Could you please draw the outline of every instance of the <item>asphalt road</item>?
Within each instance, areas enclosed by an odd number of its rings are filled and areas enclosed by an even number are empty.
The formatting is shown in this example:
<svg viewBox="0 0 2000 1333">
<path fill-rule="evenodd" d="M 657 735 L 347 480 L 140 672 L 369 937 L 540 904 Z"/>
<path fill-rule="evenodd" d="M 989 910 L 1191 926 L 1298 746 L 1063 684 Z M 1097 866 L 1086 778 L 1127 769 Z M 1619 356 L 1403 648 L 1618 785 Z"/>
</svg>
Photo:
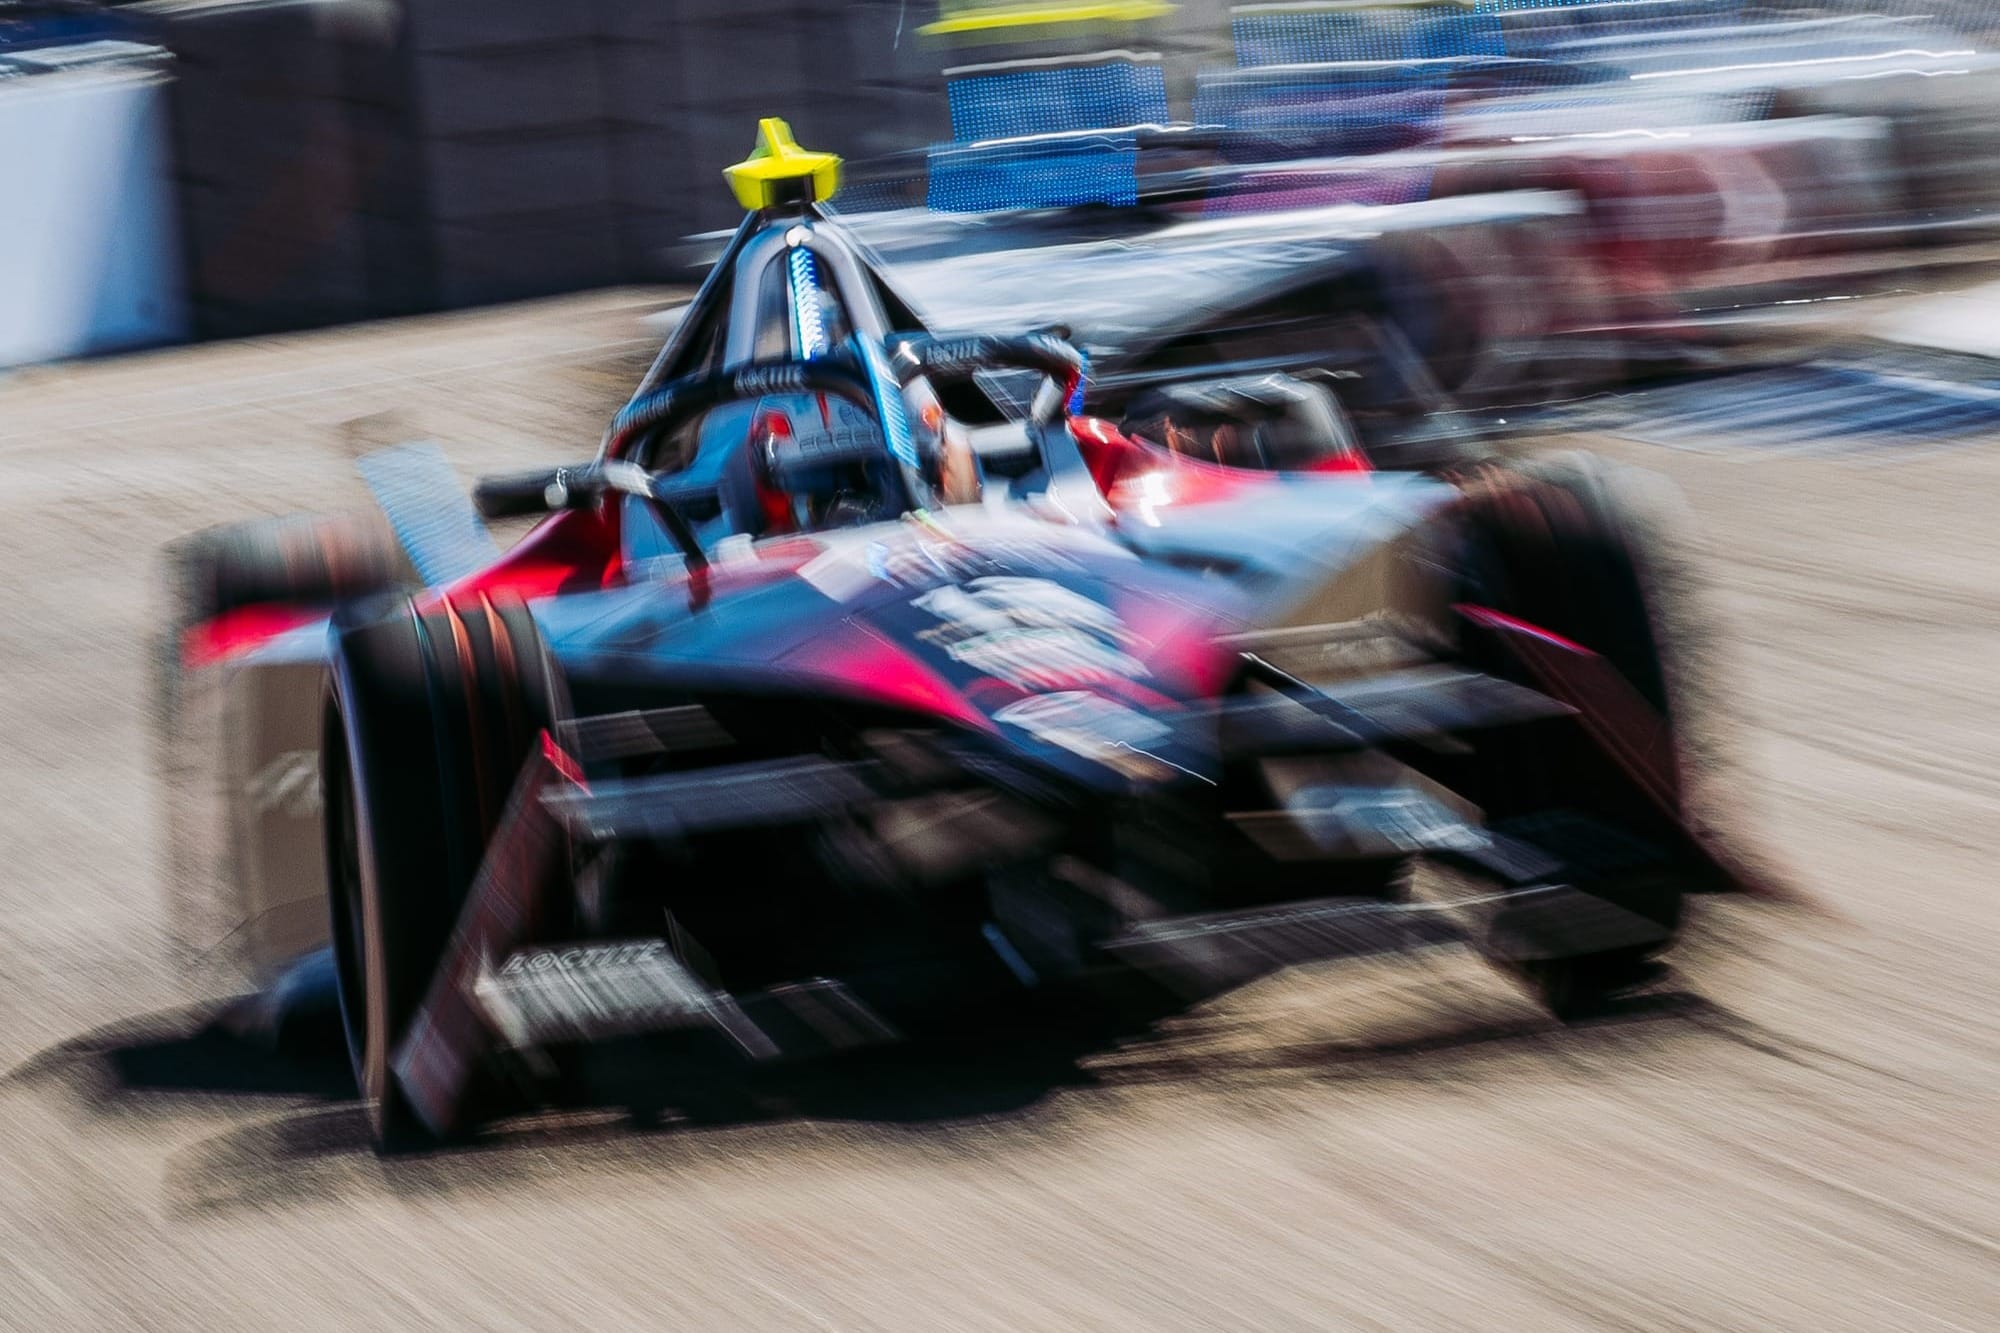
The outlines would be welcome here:
<svg viewBox="0 0 2000 1333">
<path fill-rule="evenodd" d="M 1319 1328 L 1972 1329 L 1993 1327 L 2000 1299 L 2000 899 L 1991 870 L 2000 847 L 2000 440 L 1873 465 L 1610 447 L 1679 481 L 1705 534 L 1706 604 L 1723 626 L 1707 663 L 1726 759 L 1708 793 L 1714 817 L 1826 910 L 1714 909 L 1661 993 L 1599 1024 L 1560 1030 L 1475 961 L 1451 956 L 1336 970 L 1270 985 L 1151 1043 L 1071 1063 L 1038 1049 L 983 1053 L 943 1067 L 864 1069 L 760 1123 L 642 1130 L 579 1114 L 448 1155 L 381 1163 L 328 1068 L 270 1061 L 201 1024 L 216 978 L 192 978 L 165 953 L 159 797 L 149 768 L 147 660 L 161 543 L 196 526 L 259 512 L 360 506 L 353 453 L 404 437 L 440 440 L 464 474 L 584 455 L 651 348 L 636 322 L 645 294 L 611 294 L 355 333 L 312 335 L 20 374 L 0 382 L 0 1063 L 0 1319 L 6 1328 Z"/>
</svg>

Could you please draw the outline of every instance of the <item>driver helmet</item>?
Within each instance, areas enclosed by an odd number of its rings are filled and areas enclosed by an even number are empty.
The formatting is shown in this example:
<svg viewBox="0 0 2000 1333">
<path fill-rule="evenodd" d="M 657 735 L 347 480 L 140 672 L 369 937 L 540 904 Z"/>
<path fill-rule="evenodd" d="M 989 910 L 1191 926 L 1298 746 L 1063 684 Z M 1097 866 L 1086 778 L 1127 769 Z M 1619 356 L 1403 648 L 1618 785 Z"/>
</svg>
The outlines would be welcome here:
<svg viewBox="0 0 2000 1333">
<path fill-rule="evenodd" d="M 737 486 L 731 505 L 738 529 L 757 536 L 859 525 L 896 518 L 899 492 L 894 464 L 871 412 L 834 394 L 806 393 L 767 397 L 758 404 L 744 452 L 748 486 Z"/>
</svg>

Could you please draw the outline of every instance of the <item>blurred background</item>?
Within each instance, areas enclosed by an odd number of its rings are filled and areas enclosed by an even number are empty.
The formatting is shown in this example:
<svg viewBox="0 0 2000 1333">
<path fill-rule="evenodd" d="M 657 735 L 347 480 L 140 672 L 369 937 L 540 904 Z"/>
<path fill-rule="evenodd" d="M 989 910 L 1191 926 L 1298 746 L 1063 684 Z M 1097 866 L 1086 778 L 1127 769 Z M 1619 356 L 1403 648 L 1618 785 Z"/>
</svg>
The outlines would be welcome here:
<svg viewBox="0 0 2000 1333">
<path fill-rule="evenodd" d="M 1997 78 L 1983 38 L 2000 20 L 1977 0 L 1840 0 L 1816 4 L 1714 0 L 1228 5 L 1220 0 L 1044 7 L 879 0 L 817 5 L 784 0 L 136 0 L 12 0 L 0 6 L 0 140 L 13 182 L 0 211 L 8 311 L 0 320 L 0 366 L 185 340 L 235 337 L 632 283 L 698 278 L 699 238 L 737 221 L 718 172 L 750 150 L 758 116 L 785 116 L 805 142 L 849 158 L 848 210 L 930 205 L 957 213 L 1081 204 L 1160 204 L 1209 214 L 1345 201 L 1383 205 L 1529 189 L 1569 193 L 1587 224 L 1552 247 L 1543 219 L 1426 250 L 1422 296 L 1473 276 L 1561 280 L 1575 322 L 1639 324 L 1804 296 L 1866 292 L 1881 271 L 1981 258 L 2000 212 L 1987 115 Z M 1125 132 L 1087 143 L 1027 142 L 1087 130 Z"/>
</svg>

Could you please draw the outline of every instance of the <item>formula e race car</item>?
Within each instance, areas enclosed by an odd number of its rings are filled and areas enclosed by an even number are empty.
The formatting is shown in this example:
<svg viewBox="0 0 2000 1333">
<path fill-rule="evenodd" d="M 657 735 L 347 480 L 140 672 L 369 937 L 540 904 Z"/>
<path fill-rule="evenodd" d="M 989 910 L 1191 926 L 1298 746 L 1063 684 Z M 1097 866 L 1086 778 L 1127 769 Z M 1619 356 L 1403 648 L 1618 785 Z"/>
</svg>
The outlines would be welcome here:
<svg viewBox="0 0 2000 1333">
<path fill-rule="evenodd" d="M 485 517 L 547 515 L 504 556 L 410 451 L 364 461 L 404 554 L 379 552 L 338 524 L 297 519 L 206 534 L 182 553 L 190 615 L 176 634 L 175 790 L 193 793 L 198 705 L 220 720 L 234 905 L 212 935 L 244 942 L 267 982 L 327 966 L 375 1136 L 390 1147 L 463 1133 L 496 1107 L 546 1096 L 570 1052 L 612 1039 L 717 1045 L 752 1065 L 950 1030 L 953 1015 L 1038 994 L 1116 997 L 1146 1013 L 1170 1012 L 1295 964 L 1458 942 L 1518 974 L 1560 1015 L 1584 1011 L 1637 984 L 1677 931 L 1685 895 L 1733 883 L 1684 818 L 1670 660 L 1646 595 L 1644 564 L 1598 471 L 1485 465 L 1444 476 L 1374 472 L 1355 451 L 1323 386 L 1280 379 L 1157 397 L 1127 428 L 1078 415 L 1084 360 L 1047 332 L 946 339 L 897 325 L 897 306 L 814 202 L 836 166 L 776 134 L 731 176 L 750 211 L 743 229 L 590 462 L 483 482 L 474 495 Z M 979 401 L 983 376 L 1026 372 L 1046 382 L 1017 421 Z M 1410 892 L 1419 859 L 1454 865 L 1478 890 L 1440 898 Z"/>
</svg>

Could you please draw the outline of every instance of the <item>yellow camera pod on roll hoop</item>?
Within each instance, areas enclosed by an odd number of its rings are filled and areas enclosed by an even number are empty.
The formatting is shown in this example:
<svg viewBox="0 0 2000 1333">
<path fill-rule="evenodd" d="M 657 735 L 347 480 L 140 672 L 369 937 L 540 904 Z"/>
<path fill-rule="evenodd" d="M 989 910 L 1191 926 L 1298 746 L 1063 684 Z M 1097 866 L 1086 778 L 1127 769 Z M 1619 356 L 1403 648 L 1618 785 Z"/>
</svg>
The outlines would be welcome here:
<svg viewBox="0 0 2000 1333">
<path fill-rule="evenodd" d="M 842 159 L 834 154 L 805 149 L 798 144 L 787 122 L 775 116 L 759 120 L 759 142 L 749 157 L 723 171 L 740 206 L 752 211 L 788 203 L 803 203 L 828 199 L 838 190 Z"/>
</svg>

